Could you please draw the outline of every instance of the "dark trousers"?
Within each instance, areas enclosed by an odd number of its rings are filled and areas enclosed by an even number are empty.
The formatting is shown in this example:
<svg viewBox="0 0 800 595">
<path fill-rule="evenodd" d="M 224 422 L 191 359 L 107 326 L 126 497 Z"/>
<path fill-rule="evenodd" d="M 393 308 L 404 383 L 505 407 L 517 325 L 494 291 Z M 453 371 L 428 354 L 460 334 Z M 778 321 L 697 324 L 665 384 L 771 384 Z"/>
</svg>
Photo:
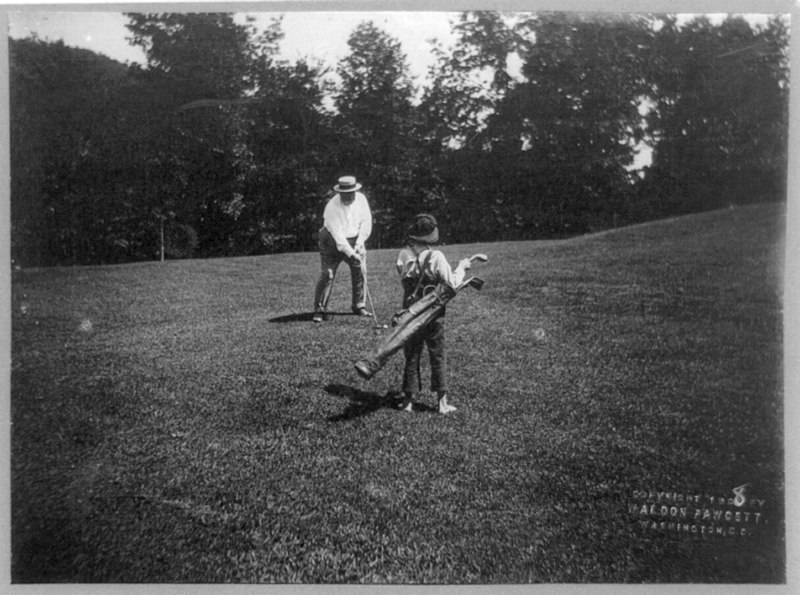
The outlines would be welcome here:
<svg viewBox="0 0 800 595">
<path fill-rule="evenodd" d="M 436 392 L 443 392 L 447 391 L 446 380 L 445 327 L 445 319 L 443 315 L 434 319 L 419 333 L 406 342 L 404 346 L 405 362 L 403 377 L 403 392 L 407 394 L 415 394 L 421 390 L 420 367 L 420 362 L 423 350 L 427 345 L 431 369 L 431 391 Z"/>
<path fill-rule="evenodd" d="M 318 245 L 320 254 L 321 270 L 315 289 L 314 306 L 314 311 L 322 311 L 326 310 L 337 269 L 340 263 L 346 259 L 345 255 L 337 249 L 335 242 L 327 229 L 323 227 L 319 233 Z M 364 279 L 362 268 L 348 264 L 351 275 L 352 297 L 352 306 L 353 310 L 365 307 Z M 354 246 L 357 238 L 348 238 L 349 245 Z"/>
</svg>

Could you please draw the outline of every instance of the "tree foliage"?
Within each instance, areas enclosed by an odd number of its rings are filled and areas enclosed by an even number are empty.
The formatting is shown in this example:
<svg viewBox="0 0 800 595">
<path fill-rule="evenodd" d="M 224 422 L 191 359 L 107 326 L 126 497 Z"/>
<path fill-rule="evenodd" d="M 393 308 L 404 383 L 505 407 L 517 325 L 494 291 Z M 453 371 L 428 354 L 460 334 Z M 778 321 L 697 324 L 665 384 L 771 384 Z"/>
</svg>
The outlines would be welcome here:
<svg viewBox="0 0 800 595">
<path fill-rule="evenodd" d="M 454 46 L 431 45 L 435 63 L 421 88 L 414 83 L 400 42 L 371 22 L 360 23 L 348 37 L 348 52 L 333 71 L 306 58 L 293 63 L 278 58 L 283 33 L 280 17 L 259 31 L 250 18 L 220 13 L 128 14 L 129 41 L 145 50 L 146 65 L 127 67 L 94 53 L 32 38 L 10 41 L 12 212 L 12 255 L 24 265 L 83 264 L 164 258 L 250 254 L 315 248 L 314 237 L 333 180 L 347 172 L 363 181 L 375 215 L 374 246 L 392 246 L 402 241 L 405 221 L 421 209 L 438 215 L 446 242 L 564 236 L 649 218 L 785 197 L 788 106 L 787 21 L 778 15 L 759 28 L 734 15 L 716 23 L 702 17 L 680 22 L 675 16 L 640 14 L 501 13 L 465 11 L 452 24 Z M 642 144 L 652 149 L 652 165 L 636 172 L 632 164 Z"/>
<path fill-rule="evenodd" d="M 786 173 L 786 137 L 788 117 L 788 73 L 785 53 L 788 45 L 786 26 L 776 18 L 765 29 L 754 29 L 742 18 L 730 17 L 717 26 L 704 18 L 696 19 L 679 28 L 674 18 L 665 18 L 654 39 L 654 56 L 658 63 L 651 73 L 653 109 L 647 118 L 647 127 L 654 140 L 655 148 L 650 187 L 667 203 L 663 210 L 696 210 L 695 196 L 705 197 L 704 208 L 771 199 L 781 195 Z"/>
<path fill-rule="evenodd" d="M 115 262 L 126 259 L 135 232 L 129 233 L 137 224 L 133 180 L 123 164 L 136 160 L 137 119 L 129 99 L 140 92 L 136 82 L 129 77 L 124 66 L 88 51 L 69 48 L 60 42 L 46 43 L 34 38 L 11 42 L 10 95 L 12 252 L 22 262 L 75 264 L 94 261 Z"/>
<path fill-rule="evenodd" d="M 416 186 L 415 178 L 417 143 L 414 136 L 415 111 L 413 104 L 415 89 L 410 79 L 407 60 L 399 41 L 369 22 L 364 22 L 357 26 L 348 39 L 349 54 L 339 62 L 337 72 L 341 81 L 334 100 L 337 113 L 334 119 L 337 161 L 341 171 L 349 171 L 368 181 L 369 188 L 373 195 L 376 220 L 376 239 L 379 244 L 387 235 L 396 237 L 415 206 Z"/>
</svg>

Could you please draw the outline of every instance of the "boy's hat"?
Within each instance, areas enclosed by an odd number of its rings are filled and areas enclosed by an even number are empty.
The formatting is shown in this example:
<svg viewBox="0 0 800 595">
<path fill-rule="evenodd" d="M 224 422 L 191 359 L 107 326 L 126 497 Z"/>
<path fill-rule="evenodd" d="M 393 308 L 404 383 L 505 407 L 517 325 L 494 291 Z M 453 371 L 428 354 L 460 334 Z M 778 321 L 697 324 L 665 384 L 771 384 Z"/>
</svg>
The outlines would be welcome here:
<svg viewBox="0 0 800 595">
<path fill-rule="evenodd" d="M 431 214 L 419 214 L 414 219 L 408 230 L 407 237 L 411 240 L 428 244 L 436 244 L 439 240 L 438 226 L 436 220 Z"/>
<path fill-rule="evenodd" d="M 343 176 L 338 179 L 338 184 L 334 186 L 333 190 L 340 193 L 355 192 L 361 188 L 361 184 L 357 183 L 355 176 Z"/>
</svg>

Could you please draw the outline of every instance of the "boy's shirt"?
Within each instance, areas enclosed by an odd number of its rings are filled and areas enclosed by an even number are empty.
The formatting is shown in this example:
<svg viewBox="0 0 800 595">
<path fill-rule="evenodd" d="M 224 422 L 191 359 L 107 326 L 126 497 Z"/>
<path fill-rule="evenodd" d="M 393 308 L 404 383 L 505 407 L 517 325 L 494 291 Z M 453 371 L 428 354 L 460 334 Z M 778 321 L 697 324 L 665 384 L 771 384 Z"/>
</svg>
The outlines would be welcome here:
<svg viewBox="0 0 800 595">
<path fill-rule="evenodd" d="M 457 268 L 454 272 L 442 252 L 438 250 L 425 249 L 417 257 L 411 248 L 407 247 L 400 250 L 396 264 L 398 272 L 402 279 L 411 278 L 418 280 L 420 275 L 420 270 L 424 262 L 424 269 L 421 273 L 435 283 L 443 283 L 454 289 L 463 281 L 465 270 Z"/>
</svg>

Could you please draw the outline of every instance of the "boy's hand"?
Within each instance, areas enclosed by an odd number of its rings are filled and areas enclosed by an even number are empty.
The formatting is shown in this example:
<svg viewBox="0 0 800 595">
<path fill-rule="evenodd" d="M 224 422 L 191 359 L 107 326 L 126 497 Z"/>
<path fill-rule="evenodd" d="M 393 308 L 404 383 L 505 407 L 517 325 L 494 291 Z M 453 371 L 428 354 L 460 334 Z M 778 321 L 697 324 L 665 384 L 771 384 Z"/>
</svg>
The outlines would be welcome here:
<svg viewBox="0 0 800 595">
<path fill-rule="evenodd" d="M 471 261 L 468 257 L 459 261 L 458 267 L 462 269 L 463 270 L 469 270 L 471 267 Z"/>
</svg>

